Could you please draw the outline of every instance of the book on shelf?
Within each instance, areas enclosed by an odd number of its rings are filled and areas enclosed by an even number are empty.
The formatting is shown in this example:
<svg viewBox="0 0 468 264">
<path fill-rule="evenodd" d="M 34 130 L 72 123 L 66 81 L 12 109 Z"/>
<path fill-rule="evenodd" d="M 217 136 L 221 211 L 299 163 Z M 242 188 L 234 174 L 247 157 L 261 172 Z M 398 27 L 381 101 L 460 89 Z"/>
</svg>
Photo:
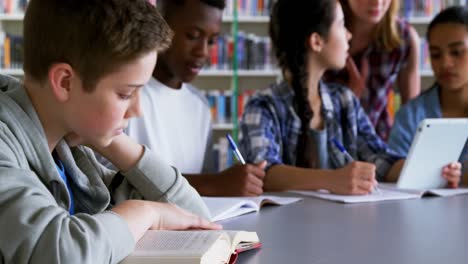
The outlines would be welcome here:
<svg viewBox="0 0 468 264">
<path fill-rule="evenodd" d="M 238 253 L 248 250 L 262 247 L 256 232 L 219 230 L 181 231 L 171 231 L 149 230 L 144 235 L 137 243 L 133 252 L 120 263 L 123 264 L 148 264 L 152 263 L 167 264 L 200 264 L 223 263 L 235 263 Z"/>
<path fill-rule="evenodd" d="M 1 68 L 6 69 L 21 69 L 23 64 L 23 37 L 19 35 L 10 34 L 5 32 L 0 32 L 0 64 Z"/>
<path fill-rule="evenodd" d="M 237 34 L 237 64 L 239 70 L 271 70 L 273 67 L 271 42 L 269 37 L 263 37 L 251 33 L 247 34 L 240 30 Z M 227 34 L 221 34 L 213 45 L 209 54 L 209 58 L 205 67 L 206 70 L 233 70 L 234 46 L 234 38 Z"/>
<path fill-rule="evenodd" d="M 285 205 L 293 203 L 303 199 L 299 197 L 286 197 L 267 195 L 261 195 L 263 196 L 251 197 L 202 197 L 205 203 L 209 209 L 211 214 L 211 221 L 218 221 L 227 219 L 253 212 L 257 212 L 265 205 Z"/>
<path fill-rule="evenodd" d="M 212 153 L 213 157 L 214 168 L 219 172 L 224 170 L 232 166 L 234 162 L 232 151 L 230 149 L 228 141 L 225 137 L 221 137 L 218 139 L 218 143 L 213 145 L 213 150 L 212 148 L 213 154 Z"/>
<path fill-rule="evenodd" d="M 210 110 L 213 124 L 230 124 L 233 119 L 234 107 L 236 103 L 237 103 L 237 115 L 238 119 L 240 119 L 244 111 L 245 106 L 249 99 L 255 92 L 255 90 L 251 90 L 241 89 L 244 90 L 237 95 L 237 102 L 235 100 L 232 90 L 212 90 L 205 92 L 205 96 L 207 100 Z"/>
<path fill-rule="evenodd" d="M 393 184 L 388 184 L 380 183 L 378 190 L 366 195 L 343 195 L 333 194 L 325 190 L 311 191 L 298 191 L 294 190 L 289 192 L 309 196 L 331 201 L 345 203 L 359 203 L 383 201 L 393 200 L 416 199 L 428 196 L 439 196 L 444 197 L 457 195 L 468 194 L 468 188 L 462 188 L 452 189 L 448 188 L 430 189 L 423 190 L 409 189 L 402 189 L 398 188 Z"/>
<path fill-rule="evenodd" d="M 274 0 L 237 0 L 237 7 L 239 16 L 268 16 L 272 7 Z M 235 0 L 226 0 L 226 6 L 224 10 L 224 15 L 228 16 L 232 16 L 234 12 L 234 8 Z"/>
</svg>

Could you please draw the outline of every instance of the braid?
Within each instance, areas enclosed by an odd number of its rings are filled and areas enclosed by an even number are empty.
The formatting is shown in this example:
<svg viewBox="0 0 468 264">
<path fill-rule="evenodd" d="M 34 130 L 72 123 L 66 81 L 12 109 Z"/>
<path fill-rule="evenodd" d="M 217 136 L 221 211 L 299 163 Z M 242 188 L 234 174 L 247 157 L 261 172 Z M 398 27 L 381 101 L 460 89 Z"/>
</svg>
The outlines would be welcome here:
<svg viewBox="0 0 468 264">
<path fill-rule="evenodd" d="M 307 145 L 309 134 L 308 132 L 309 128 L 309 123 L 313 116 L 313 113 L 309 103 L 308 96 L 308 90 L 305 84 L 306 78 L 307 80 L 306 64 L 304 56 L 305 52 L 304 47 L 303 50 L 298 50 L 296 57 L 296 62 L 291 64 L 291 84 L 295 94 L 294 99 L 294 103 L 298 114 L 301 121 L 301 126 L 300 133 L 298 139 L 296 151 L 297 155 L 296 162 L 297 167 L 307 167 L 306 153 Z"/>
<path fill-rule="evenodd" d="M 296 150 L 296 166 L 301 167 L 307 167 L 306 153 L 309 134 L 309 123 L 313 116 L 313 113 L 308 100 L 308 90 L 306 84 L 307 77 L 308 77 L 306 57 L 309 51 L 308 39 L 314 31 L 327 39 L 329 31 L 334 19 L 336 1 L 324 0 L 303 0 L 299 1 L 285 0 L 277 0 L 273 7 L 271 14 L 269 28 L 269 32 L 275 54 L 279 65 L 287 76 L 294 91 L 294 106 L 301 121 L 301 127 Z"/>
</svg>

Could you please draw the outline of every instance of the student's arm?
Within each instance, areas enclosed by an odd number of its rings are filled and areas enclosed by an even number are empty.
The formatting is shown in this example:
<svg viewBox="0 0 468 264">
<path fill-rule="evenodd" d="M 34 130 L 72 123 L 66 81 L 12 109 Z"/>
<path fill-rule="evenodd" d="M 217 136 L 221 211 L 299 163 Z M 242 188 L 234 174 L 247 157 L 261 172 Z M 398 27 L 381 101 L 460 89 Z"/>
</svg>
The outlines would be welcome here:
<svg viewBox="0 0 468 264">
<path fill-rule="evenodd" d="M 143 154 L 144 150 L 143 146 L 130 139 L 127 135 L 123 134 L 115 138 L 109 146 L 103 147 L 97 146 L 93 146 L 93 149 L 109 160 L 111 163 L 121 171 L 126 171 L 135 166 L 141 158 Z"/>
<path fill-rule="evenodd" d="M 400 69 L 397 80 L 402 102 L 404 104 L 411 99 L 417 97 L 420 92 L 420 77 L 419 68 L 420 46 L 420 42 L 418 34 L 414 28 L 410 25 L 409 32 L 410 44 L 410 48 L 407 61 L 405 65 Z"/>
<path fill-rule="evenodd" d="M 192 186 L 203 196 L 257 196 L 263 194 L 263 179 L 265 175 L 264 169 L 266 165 L 266 162 L 261 162 L 257 164 L 245 164 L 247 165 L 237 164 L 219 173 L 215 174 L 184 175 Z"/>
<path fill-rule="evenodd" d="M 266 191 L 306 190 L 314 190 L 325 189 L 337 194 L 354 195 L 361 195 L 370 193 L 375 185 L 375 165 L 364 162 L 353 162 L 342 168 L 334 170 L 327 170 L 302 168 L 280 164 L 272 166 L 267 172 L 264 182 Z"/>
<path fill-rule="evenodd" d="M 125 179 L 121 184 L 116 187 L 114 198 L 118 201 L 134 198 L 148 200 L 173 203 L 182 208 L 196 214 L 210 219 L 210 213 L 200 196 L 195 190 L 180 173 L 177 169 L 167 164 L 159 158 L 149 149 L 138 144 L 125 134 L 122 134 L 114 139 L 110 145 L 104 148 L 95 146 L 94 150 L 112 162 L 121 172 Z M 142 196 L 136 196 L 135 190 Z M 102 165 L 102 170 L 105 171 Z"/>
<path fill-rule="evenodd" d="M 396 182 L 398 179 L 403 166 L 405 161 L 404 159 L 400 159 L 392 165 L 392 166 L 388 172 L 385 176 L 384 180 L 387 182 Z"/>
<path fill-rule="evenodd" d="M 347 114 L 352 122 L 354 117 L 357 130 L 356 141 L 357 139 L 356 146 L 358 160 L 371 163 L 376 166 L 376 174 L 377 180 L 384 180 L 396 161 L 402 158 L 398 154 L 391 150 L 376 133 L 367 115 L 356 97 L 353 98 L 347 102 L 352 105 L 344 108 L 351 112 Z M 353 115 L 349 114 L 353 112 Z"/>
</svg>

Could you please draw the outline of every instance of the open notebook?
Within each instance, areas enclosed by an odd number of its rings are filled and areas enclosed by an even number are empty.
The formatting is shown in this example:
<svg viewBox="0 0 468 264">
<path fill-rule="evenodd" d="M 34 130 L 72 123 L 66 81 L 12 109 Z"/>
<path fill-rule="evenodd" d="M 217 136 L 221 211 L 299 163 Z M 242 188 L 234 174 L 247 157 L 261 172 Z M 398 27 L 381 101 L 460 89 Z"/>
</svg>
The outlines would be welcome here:
<svg viewBox="0 0 468 264">
<path fill-rule="evenodd" d="M 293 203 L 303 199 L 302 198 L 292 197 L 284 197 L 264 195 L 263 196 L 253 197 L 202 197 L 204 201 L 208 207 L 210 211 L 212 216 L 211 221 L 218 221 L 234 217 L 248 213 L 253 212 L 259 211 L 262 206 L 266 204 L 277 205 L 284 205 Z"/>
<path fill-rule="evenodd" d="M 414 199 L 432 195 L 435 196 L 451 196 L 455 195 L 468 194 L 468 188 L 448 189 L 445 188 L 437 189 L 417 190 L 413 189 L 402 189 L 398 188 L 393 184 L 385 184 L 379 183 L 379 191 L 366 195 L 342 195 L 332 194 L 325 190 L 313 191 L 292 191 L 290 192 L 301 194 L 306 196 L 310 196 L 332 201 L 346 203 L 359 203 L 391 200 Z"/>
</svg>

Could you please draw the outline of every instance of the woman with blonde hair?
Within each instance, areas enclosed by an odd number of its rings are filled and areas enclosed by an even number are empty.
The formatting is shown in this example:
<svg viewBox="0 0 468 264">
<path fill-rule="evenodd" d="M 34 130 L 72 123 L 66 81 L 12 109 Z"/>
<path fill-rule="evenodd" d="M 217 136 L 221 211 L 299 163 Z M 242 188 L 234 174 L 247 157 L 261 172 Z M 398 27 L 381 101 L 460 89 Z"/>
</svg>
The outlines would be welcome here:
<svg viewBox="0 0 468 264">
<path fill-rule="evenodd" d="M 327 81 L 346 83 L 360 100 L 362 105 L 369 117 L 378 134 L 382 139 L 387 140 L 393 121 L 393 117 L 390 110 L 392 106 L 389 99 L 393 95 L 393 90 L 397 87 L 401 96 L 402 104 L 417 96 L 420 92 L 419 59 L 419 37 L 415 29 L 404 20 L 398 17 L 399 7 L 399 1 L 395 0 L 340 0 L 345 16 L 345 22 L 353 37 L 350 42 L 350 54 L 345 67 L 342 71 L 329 72 L 326 77 Z"/>
</svg>

